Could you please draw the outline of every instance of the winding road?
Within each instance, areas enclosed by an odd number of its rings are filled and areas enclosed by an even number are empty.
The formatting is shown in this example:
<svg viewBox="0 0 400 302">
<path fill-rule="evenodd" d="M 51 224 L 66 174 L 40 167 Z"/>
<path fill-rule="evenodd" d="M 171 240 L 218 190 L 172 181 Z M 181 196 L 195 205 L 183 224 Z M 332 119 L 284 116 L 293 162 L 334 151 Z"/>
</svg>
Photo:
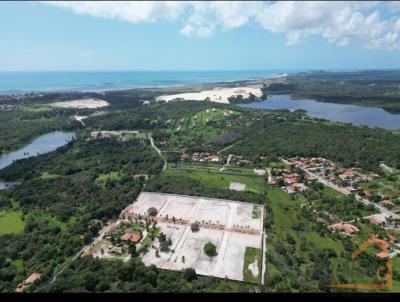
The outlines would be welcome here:
<svg viewBox="0 0 400 302">
<path fill-rule="evenodd" d="M 155 146 L 154 141 L 151 135 L 149 133 L 149 137 L 151 145 L 160 156 L 164 162 L 163 170 L 161 171 L 165 171 L 167 167 L 167 162 L 159 149 Z"/>
</svg>

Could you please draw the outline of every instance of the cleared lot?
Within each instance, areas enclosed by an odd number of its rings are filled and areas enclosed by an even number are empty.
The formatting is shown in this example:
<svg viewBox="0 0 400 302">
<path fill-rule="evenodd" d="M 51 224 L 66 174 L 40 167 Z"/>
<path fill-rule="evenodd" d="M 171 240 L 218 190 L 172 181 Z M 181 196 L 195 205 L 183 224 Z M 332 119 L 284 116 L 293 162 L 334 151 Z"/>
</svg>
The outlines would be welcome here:
<svg viewBox="0 0 400 302">
<path fill-rule="evenodd" d="M 57 102 L 50 104 L 50 106 L 64 108 L 76 108 L 80 109 L 85 108 L 92 108 L 90 109 L 105 107 L 109 105 L 110 104 L 106 101 L 98 99 L 80 99 L 82 100 L 77 100 L 63 101 Z"/>
<path fill-rule="evenodd" d="M 264 211 L 262 206 L 249 203 L 207 198 L 176 195 L 172 194 L 153 193 L 143 192 L 131 206 L 123 212 L 134 215 L 147 215 L 147 210 L 152 206 L 159 211 L 156 217 L 157 225 L 172 243 L 169 252 L 159 252 L 159 242 L 157 238 L 153 243 L 153 247 L 141 258 L 146 265 L 153 264 L 160 268 L 174 270 L 180 270 L 191 267 L 195 269 L 198 274 L 241 281 L 249 281 L 244 279 L 244 270 L 248 270 L 261 263 L 262 259 L 249 263 L 247 268 L 244 268 L 244 260 L 247 246 L 262 251 L 263 231 L 263 219 Z M 207 256 L 203 251 L 203 247 L 208 242 L 212 242 L 216 247 L 217 255 L 213 257 Z M 196 232 L 191 231 L 191 225 L 194 221 L 200 225 L 200 230 Z M 255 273 L 251 281 L 259 280 L 259 269 L 252 269 Z M 260 215 L 254 216 L 253 211 L 255 206 L 259 208 Z M 175 224 L 172 219 L 176 220 Z"/>
</svg>

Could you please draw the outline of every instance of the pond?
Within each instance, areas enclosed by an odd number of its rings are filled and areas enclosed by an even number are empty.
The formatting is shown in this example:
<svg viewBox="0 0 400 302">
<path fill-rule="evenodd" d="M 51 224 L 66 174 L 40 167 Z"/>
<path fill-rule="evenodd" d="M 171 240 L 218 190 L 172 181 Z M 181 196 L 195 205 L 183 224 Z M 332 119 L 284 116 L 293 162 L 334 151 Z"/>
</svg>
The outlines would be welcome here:
<svg viewBox="0 0 400 302">
<path fill-rule="evenodd" d="M 312 100 L 302 99 L 294 99 L 289 95 L 271 95 L 264 101 L 239 105 L 242 107 L 258 109 L 283 109 L 296 110 L 301 109 L 306 111 L 310 116 L 324 119 L 336 122 L 349 123 L 357 125 L 365 125 L 371 127 L 377 127 L 391 130 L 400 129 L 400 115 L 390 113 L 380 108 L 352 105 L 332 103 L 320 102 Z"/>
<path fill-rule="evenodd" d="M 0 170 L 10 165 L 16 160 L 36 156 L 40 154 L 44 154 L 53 151 L 62 146 L 66 144 L 76 137 L 74 132 L 70 132 L 54 131 L 36 138 L 33 142 L 22 148 L 18 150 L 7 153 L 0 156 Z M 0 182 L 0 190 L 6 188 L 9 184 Z"/>
</svg>

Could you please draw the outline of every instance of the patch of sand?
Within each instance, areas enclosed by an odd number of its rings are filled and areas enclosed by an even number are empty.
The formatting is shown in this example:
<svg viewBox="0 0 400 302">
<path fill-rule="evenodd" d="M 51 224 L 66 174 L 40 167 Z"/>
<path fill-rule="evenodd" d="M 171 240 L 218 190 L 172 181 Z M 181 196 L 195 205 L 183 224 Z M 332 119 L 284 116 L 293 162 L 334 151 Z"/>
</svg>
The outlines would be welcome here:
<svg viewBox="0 0 400 302">
<path fill-rule="evenodd" d="M 105 107 L 109 105 L 110 104 L 106 101 L 98 99 L 92 99 L 87 99 L 75 100 L 67 101 L 57 102 L 50 104 L 50 105 L 54 107 L 67 108 L 76 108 L 80 109 L 85 108 L 89 108 L 89 109 Z"/>
<path fill-rule="evenodd" d="M 257 277 L 259 274 L 258 262 L 259 261 L 255 260 L 256 261 L 248 265 L 248 268 L 251 272 L 254 277 Z"/>
<path fill-rule="evenodd" d="M 197 100 L 202 101 L 208 98 L 213 102 L 222 103 L 229 103 L 228 97 L 241 95 L 245 98 L 249 98 L 251 92 L 255 97 L 261 97 L 262 93 L 260 87 L 244 87 L 224 88 L 216 87 L 216 88 L 199 92 L 187 93 L 176 94 L 170 95 L 163 95 L 156 98 L 157 101 L 163 100 L 168 102 L 176 99 L 193 100 Z"/>
</svg>

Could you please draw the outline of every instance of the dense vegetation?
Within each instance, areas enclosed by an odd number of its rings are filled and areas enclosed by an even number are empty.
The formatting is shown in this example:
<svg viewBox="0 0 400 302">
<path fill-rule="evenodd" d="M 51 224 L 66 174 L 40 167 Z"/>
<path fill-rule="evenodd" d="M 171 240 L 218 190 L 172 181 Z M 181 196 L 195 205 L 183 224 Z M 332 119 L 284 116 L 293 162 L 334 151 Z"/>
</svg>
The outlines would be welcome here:
<svg viewBox="0 0 400 302">
<path fill-rule="evenodd" d="M 51 285 L 46 285 L 39 289 L 43 292 L 140 292 L 168 293 L 191 292 L 249 292 L 251 286 L 243 283 L 231 282 L 213 278 L 197 276 L 192 269 L 187 269 L 180 272 L 157 269 L 155 266 L 147 267 L 137 258 L 126 263 L 111 260 L 103 261 L 85 257 L 71 264 L 61 276 Z"/>
<path fill-rule="evenodd" d="M 236 153 L 255 158 L 261 155 L 278 156 L 288 157 L 297 155 L 309 157 L 316 157 L 321 156 L 342 163 L 346 166 L 354 165 L 359 166 L 368 170 L 378 170 L 379 161 L 385 161 L 389 166 L 400 167 L 400 159 L 397 154 L 400 154 L 400 141 L 399 136 L 388 131 L 380 129 L 375 129 L 330 123 L 315 122 L 308 119 L 296 119 L 289 117 L 278 118 L 267 116 L 259 122 L 253 124 L 253 134 L 248 136 L 229 151 Z"/>
<path fill-rule="evenodd" d="M 51 153 L 33 158 L 18 161 L 0 172 L 5 179 L 24 179 L 22 184 L 6 191 L 0 191 L 2 209 L 10 211 L 22 211 L 25 224 L 24 232 L 0 236 L 1 253 L 0 258 L 1 271 L 0 282 L 0 291 L 14 291 L 15 286 L 35 270 L 45 274 L 45 281 L 50 278 L 86 243 L 95 235 L 103 223 L 119 214 L 121 210 L 134 200 L 142 188 L 142 180 L 133 180 L 133 175 L 138 172 L 152 174 L 161 170 L 162 162 L 154 150 L 136 140 L 123 143 L 111 140 L 88 141 L 78 140 Z M 116 179 L 110 179 L 104 183 L 95 181 L 100 175 L 118 171 L 121 176 Z"/>
</svg>

